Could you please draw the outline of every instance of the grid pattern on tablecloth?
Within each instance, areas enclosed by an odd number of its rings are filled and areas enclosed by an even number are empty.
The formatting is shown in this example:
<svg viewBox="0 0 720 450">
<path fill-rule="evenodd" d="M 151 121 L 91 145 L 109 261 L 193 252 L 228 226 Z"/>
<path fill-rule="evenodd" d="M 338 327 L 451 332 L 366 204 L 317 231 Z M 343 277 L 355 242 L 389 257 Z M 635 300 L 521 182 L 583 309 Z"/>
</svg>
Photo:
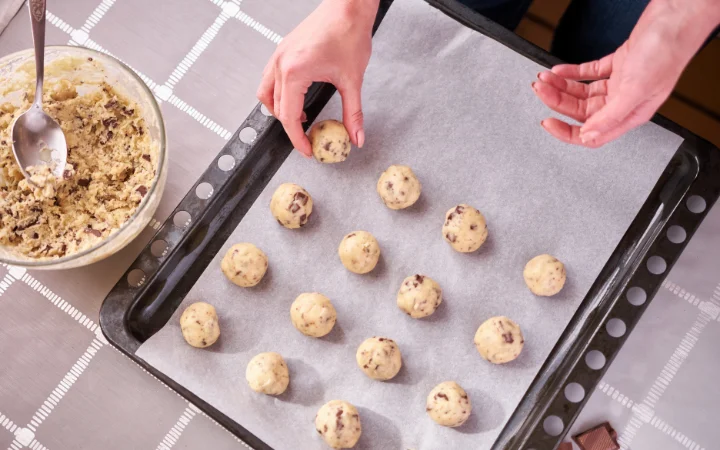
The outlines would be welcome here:
<svg viewBox="0 0 720 450">
<path fill-rule="evenodd" d="M 13 318 L 11 325 L 0 328 L 0 376 L 4 381 L 0 388 L 0 446 L 9 450 L 75 448 L 194 448 L 197 441 L 219 449 L 248 447 L 107 343 L 96 321 L 100 302 L 135 256 L 230 136 L 232 127 L 239 125 L 256 102 L 254 93 L 264 64 L 282 37 L 247 12 L 251 10 L 284 29 L 291 29 L 319 0 L 294 1 L 290 13 L 280 10 L 282 3 L 268 5 L 259 0 L 155 0 L 151 3 L 126 0 L 73 0 L 59 3 L 48 2 L 48 43 L 88 47 L 114 56 L 129 65 L 151 89 L 163 109 L 171 145 L 171 167 L 166 196 L 146 232 L 125 253 L 85 269 L 62 273 L 29 272 L 19 267 L 0 265 L 0 313 Z M 30 47 L 26 13 L 23 9 L 0 39 L 0 51 Z M 203 100 L 213 96 L 223 100 L 218 107 L 202 108 Z M 244 47 L 245 52 L 224 60 L 221 55 Z M 154 79 L 147 74 L 168 69 L 166 78 Z M 133 47 L 145 43 L 147 54 Z"/>
<path fill-rule="evenodd" d="M 9 344 L 0 347 L 1 377 L 27 365 L 22 388 L 10 393 L 0 390 L 0 445 L 7 443 L 7 449 L 107 448 L 197 448 L 197 443 L 219 449 L 246 447 L 230 434 L 219 431 L 217 424 L 111 347 L 104 338 L 96 321 L 99 303 L 141 248 L 136 244 L 129 251 L 90 268 L 62 274 L 32 273 L 16 267 L 0 266 L 0 313 L 26 302 L 29 309 L 14 312 L 25 320 L 0 328 L 0 337 Z M 271 48 L 320 0 L 154 0 L 135 9 L 136 0 L 71 0 L 59 3 L 49 2 L 49 38 L 59 34 L 68 40 L 61 42 L 102 51 L 130 62 L 163 107 L 171 140 L 171 171 L 167 194 L 143 242 L 157 229 L 230 134 L 233 114 L 238 126 L 255 101 L 252 93 Z M 615 411 L 623 449 L 638 448 L 646 441 L 660 449 L 673 445 L 692 450 L 712 448 L 708 442 L 700 443 L 681 417 L 670 417 L 673 411 L 663 411 L 662 399 L 671 394 L 671 381 L 683 378 L 681 368 L 694 363 L 692 356 L 711 333 L 720 333 L 716 323 L 720 309 L 720 285 L 706 296 L 683 289 L 673 280 L 684 279 L 683 268 L 692 265 L 692 257 L 684 257 L 673 270 L 658 297 L 668 294 L 689 307 L 683 314 L 693 316 L 675 345 L 669 347 L 667 361 L 651 378 L 652 385 L 641 384 L 646 394 L 635 397 L 623 391 L 624 382 L 612 380 L 612 374 L 624 368 L 616 364 L 594 392 L 586 410 Z M 129 31 L 138 44 L 144 37 L 129 28 L 136 19 L 144 28 L 153 16 L 162 31 L 163 8 L 172 8 L 178 21 L 189 20 L 181 26 L 182 38 L 169 44 L 171 52 L 154 55 L 155 41 L 144 42 L 150 50 L 144 62 L 126 41 Z M 14 327 L 24 327 L 29 319 L 19 313 L 43 315 L 44 338 L 49 340 L 32 347 L 12 338 Z M 47 367 L 40 361 L 24 356 L 29 348 L 50 353 L 68 362 Z M 84 426 L 84 422 L 97 416 L 108 421 L 100 430 Z M 23 398 L 29 401 L 40 396 L 30 412 L 16 411 Z M 213 91 L 227 93 L 217 109 L 208 100 Z M 242 42 L 225 42 L 221 39 L 251 39 L 258 37 L 244 54 Z M 720 225 L 720 210 L 702 226 Z M 204 18 L 210 18 L 195 37 L 195 30 Z M 222 62 L 223 52 L 240 52 Z M 720 254 L 720 243 L 705 255 Z M 168 76 L 158 79 L 147 74 L 165 72 Z M 177 42 L 193 41 L 187 49 Z M 242 105 L 231 111 L 232 100 Z M 86 19 L 76 24 L 78 13 Z M 175 60 L 166 55 L 181 53 Z M 707 242 L 707 235 L 694 240 Z M 30 36 L 26 25 L 20 30 Z M 236 72 L 248 76 L 238 79 Z M 634 345 L 629 341 L 625 353 Z M 23 338 L 34 339 L 29 332 Z"/>
<path fill-rule="evenodd" d="M 720 429 L 714 425 L 715 412 L 720 401 L 720 393 L 714 388 L 720 363 L 716 345 L 720 340 L 720 271 L 716 256 L 720 254 L 720 208 L 714 208 L 708 214 L 640 320 L 601 382 L 597 385 L 588 402 L 573 426 L 569 435 L 574 435 L 608 419 L 618 432 L 621 449 L 673 449 L 706 450 L 716 448 L 715 442 L 720 441 Z M 680 284 L 685 282 L 692 282 L 692 288 Z"/>
</svg>

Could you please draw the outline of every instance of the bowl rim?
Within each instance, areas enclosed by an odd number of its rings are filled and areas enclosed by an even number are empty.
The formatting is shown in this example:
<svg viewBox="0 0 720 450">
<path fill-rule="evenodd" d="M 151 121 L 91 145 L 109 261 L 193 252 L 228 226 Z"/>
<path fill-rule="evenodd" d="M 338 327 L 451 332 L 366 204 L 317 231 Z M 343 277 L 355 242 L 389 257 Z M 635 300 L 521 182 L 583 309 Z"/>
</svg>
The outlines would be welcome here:
<svg viewBox="0 0 720 450">
<path fill-rule="evenodd" d="M 150 204 L 149 200 L 159 187 L 159 181 L 165 167 L 168 142 L 164 119 L 162 112 L 153 92 L 136 72 L 126 64 L 115 57 L 99 51 L 81 46 L 61 45 L 46 46 L 46 50 L 63 50 L 78 51 L 110 61 L 118 66 L 130 75 L 150 99 L 150 104 L 153 112 L 158 121 L 160 148 L 155 176 L 152 184 L 143 201 L 130 217 L 117 230 L 102 241 L 87 249 L 80 252 L 54 259 L 50 258 L 33 260 L 29 258 L 25 260 L 16 260 L 0 257 L 0 262 L 7 264 L 29 268 L 48 267 L 74 261 L 97 251 L 110 243 L 134 222 L 134 221 Z M 33 54 L 35 50 L 31 48 L 14 52 L 0 57 L 0 61 L 12 59 L 19 57 Z M 12 247 L 0 246 L 6 248 Z"/>
</svg>

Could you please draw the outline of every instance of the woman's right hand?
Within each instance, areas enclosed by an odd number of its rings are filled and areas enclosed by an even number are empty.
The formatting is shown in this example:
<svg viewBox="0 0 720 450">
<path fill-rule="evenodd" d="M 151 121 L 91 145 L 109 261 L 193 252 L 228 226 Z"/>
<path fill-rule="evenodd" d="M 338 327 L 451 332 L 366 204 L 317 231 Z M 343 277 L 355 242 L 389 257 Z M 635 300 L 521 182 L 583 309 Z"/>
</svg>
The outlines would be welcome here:
<svg viewBox="0 0 720 450">
<path fill-rule="evenodd" d="M 306 118 L 303 110 L 305 94 L 313 82 L 325 82 L 333 84 L 341 95 L 343 108 L 343 121 L 353 143 L 361 148 L 365 140 L 361 102 L 361 90 L 364 73 L 370 58 L 372 28 L 380 0 L 324 0 L 322 4 L 288 35 L 281 42 L 265 68 L 257 96 L 273 115 L 280 120 L 295 148 L 308 157 L 312 156 L 311 147 L 302 127 L 302 123 Z"/>
</svg>

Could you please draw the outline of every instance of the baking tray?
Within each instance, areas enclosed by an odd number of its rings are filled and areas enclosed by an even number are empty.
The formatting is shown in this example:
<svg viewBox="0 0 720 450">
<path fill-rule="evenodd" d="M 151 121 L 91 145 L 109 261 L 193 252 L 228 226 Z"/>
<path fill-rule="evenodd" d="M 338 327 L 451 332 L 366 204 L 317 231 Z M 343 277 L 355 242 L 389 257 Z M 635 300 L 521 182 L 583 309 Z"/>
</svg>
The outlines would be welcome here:
<svg viewBox="0 0 720 450">
<path fill-rule="evenodd" d="M 562 390 L 568 382 L 578 382 L 589 393 L 605 371 L 589 371 L 582 359 L 589 349 L 600 350 L 607 358 L 606 369 L 647 305 L 636 307 L 623 300 L 623 291 L 630 286 L 640 286 L 651 298 L 664 277 L 650 273 L 643 265 L 650 256 L 663 257 L 669 270 L 685 244 L 673 244 L 663 236 L 670 225 L 682 225 L 689 239 L 720 192 L 720 182 L 712 175 L 720 172 L 720 156 L 711 145 L 658 115 L 654 122 L 682 136 L 685 140 L 597 279 L 517 408 L 505 426 L 493 448 L 552 449 L 564 435 L 550 436 L 543 427 L 547 416 L 556 415 L 567 429 L 584 404 L 567 402 Z M 134 355 L 138 347 L 164 325 L 293 148 L 277 121 L 266 116 L 258 106 L 251 114 L 188 194 L 103 303 L 100 315 L 102 329 L 111 343 L 194 403 L 253 447 L 259 449 L 270 448 L 238 424 Z M 437 0 L 429 3 L 456 20 L 498 41 L 534 61 L 548 67 L 559 62 L 544 51 L 453 1 Z M 308 97 L 306 112 L 311 123 L 335 91 L 331 86 L 315 85 Z M 628 332 L 618 340 L 608 334 L 604 326 L 613 317 L 625 321 Z M 200 183 L 209 183 L 216 189 L 210 199 L 202 200 L 194 192 Z M 687 199 L 702 197 L 706 207 L 704 212 L 694 213 L 685 206 Z M 222 171 L 217 163 L 228 154 L 236 164 L 231 170 Z M 375 25 L 376 29 L 391 4 L 391 0 L 383 0 Z M 257 137 L 251 144 L 247 138 L 248 128 L 256 131 Z M 144 279 L 139 287 L 127 281 Z M 154 256 L 163 246 L 168 246 L 160 257 Z M 182 211 L 192 219 L 186 224 Z"/>
</svg>

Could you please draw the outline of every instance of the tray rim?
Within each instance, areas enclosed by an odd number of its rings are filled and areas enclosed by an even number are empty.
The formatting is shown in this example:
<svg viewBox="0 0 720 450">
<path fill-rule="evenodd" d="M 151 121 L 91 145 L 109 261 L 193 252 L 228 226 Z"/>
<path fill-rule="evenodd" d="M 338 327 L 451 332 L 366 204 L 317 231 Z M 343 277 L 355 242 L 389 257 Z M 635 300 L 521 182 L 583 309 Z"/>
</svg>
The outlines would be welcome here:
<svg viewBox="0 0 720 450">
<path fill-rule="evenodd" d="M 136 268 L 148 269 L 138 262 L 150 252 L 150 246 L 168 227 L 172 227 L 173 218 L 203 179 L 205 173 L 197 181 L 114 287 L 103 303 L 100 312 L 100 323 L 102 331 L 110 343 L 160 380 L 186 398 L 253 448 L 265 450 L 273 449 L 246 429 L 163 373 L 135 355 L 135 350 L 140 346 L 140 340 L 131 334 L 127 328 L 128 314 L 154 280 L 150 281 L 134 294 L 119 323 L 116 304 L 127 293 L 133 294 L 125 280 L 128 274 Z M 560 63 L 559 59 L 506 29 L 453 0 L 425 0 L 432 6 L 462 24 L 481 33 L 545 67 Z M 266 120 L 258 105 L 217 156 L 233 151 L 243 153 L 236 170 L 241 171 L 241 166 L 257 162 L 258 148 L 271 143 L 277 147 L 286 146 L 285 156 L 281 156 L 280 165 L 292 149 L 278 122 L 273 119 Z M 540 384 L 548 362 L 546 360 L 520 402 L 509 418 L 492 449 L 519 448 L 529 443 L 530 435 L 535 435 L 538 428 L 537 419 L 531 428 L 528 423 L 532 418 L 539 419 L 550 406 L 539 412 L 534 408 L 525 412 L 522 407 L 533 393 L 537 394 L 544 389 Z M 689 131 L 662 116 L 657 114 L 652 118 L 653 122 L 681 136 L 684 140 L 677 151 L 676 156 L 682 149 L 698 151 L 704 163 L 718 164 L 718 149 Z M 316 109 L 312 114 L 308 111 L 309 119 L 314 119 L 335 90 L 331 85 L 313 85 L 308 97 L 308 109 Z M 712 197 L 703 213 L 694 218 L 699 219 L 689 231 L 678 255 L 689 241 L 697 228 L 720 194 L 720 187 L 716 185 Z M 239 131 L 255 121 L 258 138 L 252 145 L 244 145 L 239 138 Z M 182 250 L 196 229 L 192 227 L 179 232 L 178 241 L 171 252 Z M 533 441 L 532 446 L 538 450 L 554 448 L 563 436 L 540 440 L 540 447 Z M 393 0 L 382 0 L 374 30 L 380 25 Z M 570 321 L 568 328 L 573 324 L 590 297 L 589 292 Z M 554 355 L 568 333 L 567 328 L 547 359 Z M 164 256 L 152 275 L 169 264 L 170 260 Z M 654 294 L 655 288 L 638 315 L 638 320 Z M 585 399 L 577 409 L 572 419 L 573 421 L 590 395 L 586 395 Z M 601 371 L 602 375 L 611 364 L 611 359 Z M 673 259 L 664 274 L 669 272 L 676 259 Z M 606 304 L 609 312 L 616 302 Z M 517 414 L 527 414 L 524 420 Z M 698 160 L 699 169 L 705 166 Z M 622 342 L 631 333 L 627 331 Z M 569 430 L 572 421 L 564 427 Z M 256 123 L 263 120 L 261 127 Z M 212 197 L 222 198 L 219 194 Z M 265 141 L 271 135 L 270 142 Z"/>
</svg>

